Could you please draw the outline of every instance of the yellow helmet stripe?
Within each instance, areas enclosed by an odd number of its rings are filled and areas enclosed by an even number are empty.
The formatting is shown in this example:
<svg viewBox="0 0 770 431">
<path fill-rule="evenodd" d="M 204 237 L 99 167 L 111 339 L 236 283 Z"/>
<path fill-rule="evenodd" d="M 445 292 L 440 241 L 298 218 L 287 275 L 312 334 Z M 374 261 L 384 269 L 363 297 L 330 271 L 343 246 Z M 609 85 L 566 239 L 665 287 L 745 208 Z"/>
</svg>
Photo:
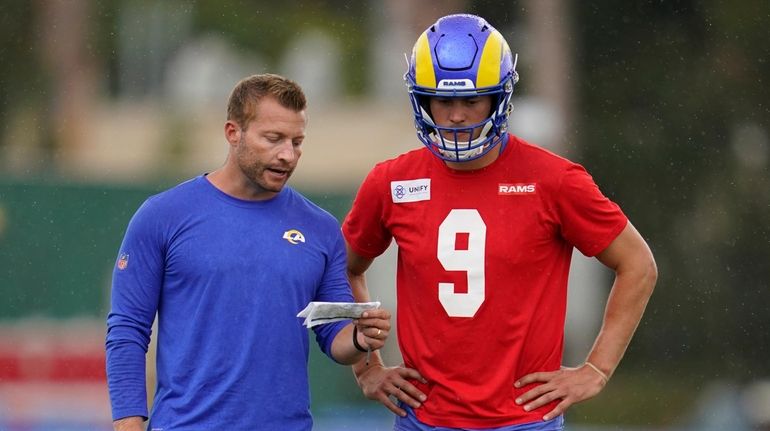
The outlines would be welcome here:
<svg viewBox="0 0 770 431">
<path fill-rule="evenodd" d="M 418 39 L 414 46 L 415 68 L 415 73 L 416 85 L 423 87 L 436 88 L 436 81 L 435 72 L 433 68 L 432 57 L 427 35 L 425 31 Z"/>
<path fill-rule="evenodd" d="M 500 81 L 500 65 L 504 50 L 508 49 L 507 44 L 499 31 L 495 30 L 488 37 L 482 52 L 477 76 L 476 87 L 479 88 L 497 85 Z"/>
</svg>

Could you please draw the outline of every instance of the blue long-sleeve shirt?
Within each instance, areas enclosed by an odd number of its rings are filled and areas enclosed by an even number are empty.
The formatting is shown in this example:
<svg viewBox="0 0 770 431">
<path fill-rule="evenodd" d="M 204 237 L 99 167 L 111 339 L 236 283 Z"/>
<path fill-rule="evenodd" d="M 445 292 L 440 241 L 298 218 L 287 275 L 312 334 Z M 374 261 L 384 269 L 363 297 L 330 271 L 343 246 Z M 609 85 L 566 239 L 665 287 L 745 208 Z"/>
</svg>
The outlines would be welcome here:
<svg viewBox="0 0 770 431">
<path fill-rule="evenodd" d="M 148 199 L 132 218 L 121 246 L 113 275 L 111 311 L 108 316 L 106 341 L 108 382 L 114 419 L 132 416 L 148 416 L 145 392 L 145 357 L 156 312 L 158 317 L 157 386 L 148 429 L 168 431 L 210 429 L 247 430 L 309 430 L 312 426 L 307 368 L 309 347 L 308 334 L 296 315 L 309 301 L 353 301 L 346 275 L 344 243 L 336 219 L 287 186 L 275 197 L 266 201 L 241 201 L 218 190 L 202 175 Z M 320 348 L 331 357 L 332 340 L 346 323 L 340 322 L 314 328 Z"/>
</svg>

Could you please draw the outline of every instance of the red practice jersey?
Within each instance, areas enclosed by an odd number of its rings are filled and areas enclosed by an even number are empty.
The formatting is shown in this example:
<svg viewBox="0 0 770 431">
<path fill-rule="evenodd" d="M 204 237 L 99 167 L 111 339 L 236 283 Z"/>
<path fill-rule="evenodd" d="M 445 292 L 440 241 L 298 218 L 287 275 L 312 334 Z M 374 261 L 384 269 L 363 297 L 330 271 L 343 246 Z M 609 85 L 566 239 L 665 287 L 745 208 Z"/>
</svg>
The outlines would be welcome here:
<svg viewBox="0 0 770 431">
<path fill-rule="evenodd" d="M 430 383 L 411 382 L 428 395 L 425 403 L 414 412 L 421 421 L 434 426 L 484 428 L 539 421 L 556 403 L 528 412 L 514 403 L 515 398 L 533 387 L 514 388 L 514 380 L 533 372 L 558 370 L 561 365 L 568 275 L 573 246 L 589 257 L 604 250 L 626 226 L 627 219 L 618 206 L 603 195 L 583 167 L 512 136 L 498 159 L 486 168 L 469 172 L 453 170 L 423 147 L 377 165 L 366 178 L 343 225 L 343 232 L 354 252 L 371 259 L 384 252 L 394 237 L 398 246 L 397 279 L 397 321 L 400 349 L 406 365 L 419 371 Z"/>
</svg>

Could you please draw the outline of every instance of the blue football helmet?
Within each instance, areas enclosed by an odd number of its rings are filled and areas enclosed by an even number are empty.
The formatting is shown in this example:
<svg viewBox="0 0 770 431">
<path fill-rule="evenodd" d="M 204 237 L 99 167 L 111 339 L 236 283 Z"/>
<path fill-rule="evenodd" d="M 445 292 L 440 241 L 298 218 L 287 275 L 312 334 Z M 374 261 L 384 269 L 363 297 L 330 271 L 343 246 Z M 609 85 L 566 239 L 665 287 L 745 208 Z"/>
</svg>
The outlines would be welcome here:
<svg viewBox="0 0 770 431">
<path fill-rule="evenodd" d="M 483 156 L 497 145 L 506 142 L 508 117 L 512 109 L 511 98 L 518 76 L 515 69 L 516 60 L 503 36 L 483 18 L 468 14 L 455 14 L 441 18 L 421 34 L 414 46 L 405 77 L 413 111 L 418 138 L 434 154 L 445 161 L 462 162 L 473 160 Z M 491 95 L 493 99 L 492 108 L 488 118 L 478 124 L 460 127 L 447 127 L 436 125 L 431 116 L 428 97 L 471 97 Z M 459 133 L 469 133 L 469 139 L 458 140 Z M 474 139 L 474 132 L 480 128 L 480 135 Z"/>
</svg>

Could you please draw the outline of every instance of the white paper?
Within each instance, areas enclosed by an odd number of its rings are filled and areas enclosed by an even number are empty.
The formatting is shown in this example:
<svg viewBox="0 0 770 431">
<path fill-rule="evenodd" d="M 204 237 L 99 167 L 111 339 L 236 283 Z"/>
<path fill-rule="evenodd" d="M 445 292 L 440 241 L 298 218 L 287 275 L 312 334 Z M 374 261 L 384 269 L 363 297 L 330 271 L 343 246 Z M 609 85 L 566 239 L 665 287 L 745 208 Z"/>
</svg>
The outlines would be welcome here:
<svg viewBox="0 0 770 431">
<path fill-rule="evenodd" d="M 381 303 L 377 301 L 375 302 L 358 303 L 334 302 L 310 302 L 307 307 L 298 313 L 297 317 L 305 317 L 303 324 L 309 328 L 319 325 L 343 320 L 358 319 L 364 311 L 372 309 L 379 308 Z"/>
</svg>

